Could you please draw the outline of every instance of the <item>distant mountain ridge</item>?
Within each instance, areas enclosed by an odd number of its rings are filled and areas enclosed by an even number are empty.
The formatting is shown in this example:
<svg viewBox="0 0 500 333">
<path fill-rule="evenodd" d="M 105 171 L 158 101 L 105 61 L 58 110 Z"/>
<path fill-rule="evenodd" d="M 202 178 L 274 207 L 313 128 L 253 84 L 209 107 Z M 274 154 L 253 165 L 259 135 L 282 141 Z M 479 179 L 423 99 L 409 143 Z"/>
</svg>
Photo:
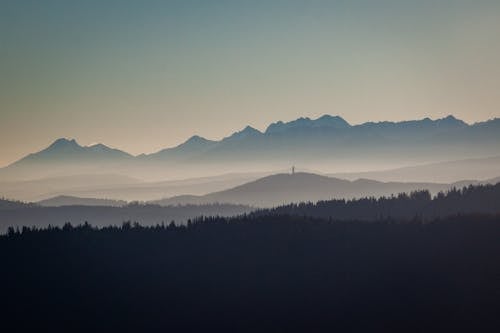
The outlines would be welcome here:
<svg viewBox="0 0 500 333">
<path fill-rule="evenodd" d="M 289 131 L 297 130 L 322 129 L 320 128 L 329 129 L 343 129 L 351 127 L 349 123 L 342 118 L 338 116 L 323 115 L 323 116 L 315 120 L 313 120 L 307 117 L 288 122 L 279 121 L 268 126 L 269 127 L 265 130 L 265 134 L 269 134 L 282 133 Z"/>
<path fill-rule="evenodd" d="M 126 206 L 127 202 L 126 201 L 118 200 L 106 199 L 84 198 L 77 197 L 71 196 L 58 196 L 48 199 L 37 202 L 37 204 L 43 207 L 48 207 L 71 206 L 95 206 L 118 207 Z"/>
<path fill-rule="evenodd" d="M 352 180 L 360 178 L 367 178 L 382 181 L 393 181 L 434 182 L 438 181 L 443 182 L 453 182 L 459 179 L 487 180 L 489 182 L 500 174 L 500 155 L 492 157 L 469 159 L 426 164 L 378 171 L 354 172 L 332 173 L 327 175 L 329 176 Z"/>
<path fill-rule="evenodd" d="M 246 149 L 258 147 L 257 151 L 262 154 L 275 147 L 277 151 L 287 148 L 287 143 L 297 146 L 312 146 L 312 148 L 332 148 L 331 144 L 334 139 L 339 146 L 346 144 L 358 144 L 362 141 L 369 146 L 373 146 L 375 138 L 376 143 L 391 143 L 401 144 L 401 139 L 412 140 L 419 137 L 419 141 L 425 140 L 425 136 L 432 135 L 450 135 L 451 132 L 493 124 L 494 128 L 500 129 L 500 120 L 496 119 L 481 123 L 470 125 L 450 115 L 441 119 L 433 120 L 426 118 L 419 120 L 396 122 L 368 122 L 357 125 L 351 125 L 339 116 L 324 115 L 316 119 L 312 119 L 305 117 L 288 122 L 280 121 L 270 124 L 263 133 L 258 130 L 249 126 L 219 141 L 212 141 L 200 137 L 197 143 L 186 145 L 193 140 L 189 140 L 175 148 L 178 155 L 182 150 L 187 154 L 195 149 L 200 155 L 211 154 L 221 157 L 225 150 L 231 150 L 235 147 Z M 161 156 L 166 159 L 173 151 L 169 148 L 146 156 L 151 157 Z M 244 149 L 242 152 L 247 153 Z"/>
<path fill-rule="evenodd" d="M 133 156 L 123 151 L 98 144 L 91 146 L 81 146 L 73 139 L 59 139 L 42 151 L 31 154 L 0 170 L 0 178 L 25 178 L 49 163 L 55 171 L 51 174 L 75 174 L 70 168 L 88 168 L 84 170 L 103 170 L 116 166 L 122 174 L 137 177 L 142 174 L 154 173 L 147 170 L 166 173 L 173 170 L 195 170 L 194 174 L 199 175 L 204 166 L 227 166 L 231 172 L 241 172 L 253 170 L 251 166 L 272 164 L 274 168 L 300 164 L 307 168 L 319 168 L 324 165 L 342 165 L 376 163 L 396 164 L 409 163 L 420 163 L 442 159 L 444 155 L 449 159 L 459 159 L 500 155 L 500 119 L 498 118 L 470 125 L 450 115 L 444 118 L 435 120 L 426 119 L 397 122 L 368 122 L 357 125 L 351 125 L 339 116 L 325 115 L 316 119 L 301 118 L 288 122 L 280 121 L 270 124 L 264 132 L 248 126 L 218 141 L 206 139 L 196 135 L 176 147 L 163 149 L 155 153 Z"/>
</svg>

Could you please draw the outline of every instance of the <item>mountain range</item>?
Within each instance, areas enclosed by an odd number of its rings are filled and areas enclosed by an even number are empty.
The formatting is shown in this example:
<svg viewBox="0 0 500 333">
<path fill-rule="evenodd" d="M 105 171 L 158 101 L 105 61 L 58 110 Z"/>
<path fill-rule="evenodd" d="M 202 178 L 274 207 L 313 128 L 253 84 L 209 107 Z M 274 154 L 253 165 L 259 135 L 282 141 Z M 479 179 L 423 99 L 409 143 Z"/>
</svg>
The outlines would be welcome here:
<svg viewBox="0 0 500 333">
<path fill-rule="evenodd" d="M 261 132 L 249 126 L 219 141 L 212 141 L 195 136 L 179 146 L 140 157 L 144 160 L 152 159 L 172 162 L 203 163 L 211 164 L 219 162 L 228 163 L 232 165 L 268 163 L 281 167 L 292 164 L 299 164 L 311 168 L 333 163 L 340 166 L 363 162 L 371 164 L 389 163 L 413 163 L 435 161 L 442 161 L 443 153 L 449 159 L 458 159 L 500 155 L 500 118 L 470 125 L 452 116 L 435 120 L 427 118 L 415 121 L 367 123 L 353 126 L 340 117 L 326 115 L 317 119 L 302 118 L 289 122 L 277 122 L 269 125 L 265 131 Z"/>
<path fill-rule="evenodd" d="M 217 141 L 194 136 L 178 146 L 161 150 L 155 153 L 135 156 L 103 145 L 81 146 L 73 139 L 58 139 L 46 149 L 29 155 L 0 170 L 0 180 L 22 180 L 80 174 L 113 173 L 151 180 L 170 179 L 173 173 L 184 176 L 218 174 L 222 171 L 243 172 L 281 168 L 296 164 L 306 168 L 327 170 L 340 172 L 363 166 L 365 170 L 434 162 L 455 159 L 475 158 L 500 155 L 500 119 L 494 119 L 470 125 L 452 116 L 435 120 L 428 119 L 398 122 L 369 122 L 357 125 L 351 125 L 339 116 L 326 115 L 317 119 L 301 118 L 288 122 L 279 121 L 271 124 L 262 132 L 249 126 L 229 136 Z"/>
</svg>

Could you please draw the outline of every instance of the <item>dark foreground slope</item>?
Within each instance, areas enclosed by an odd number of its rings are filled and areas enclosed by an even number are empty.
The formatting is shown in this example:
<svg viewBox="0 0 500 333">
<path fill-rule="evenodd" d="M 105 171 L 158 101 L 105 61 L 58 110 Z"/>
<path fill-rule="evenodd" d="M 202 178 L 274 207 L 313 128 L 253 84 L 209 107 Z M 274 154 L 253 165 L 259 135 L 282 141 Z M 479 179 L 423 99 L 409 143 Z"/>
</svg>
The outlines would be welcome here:
<svg viewBox="0 0 500 333">
<path fill-rule="evenodd" d="M 183 332 L 259 331 L 284 332 L 352 331 L 367 332 L 379 331 L 418 332 L 499 331 L 500 301 L 500 216 L 470 215 L 442 219 L 427 223 L 389 220 L 370 222 L 350 221 L 338 222 L 299 217 L 272 216 L 244 217 L 229 220 L 217 218 L 191 223 L 187 226 L 110 228 L 95 230 L 89 226 L 14 233 L 0 238 L 0 247 L 3 324 L 23 328 L 34 326 L 40 331 L 73 330 L 100 331 L 162 331 Z"/>
</svg>

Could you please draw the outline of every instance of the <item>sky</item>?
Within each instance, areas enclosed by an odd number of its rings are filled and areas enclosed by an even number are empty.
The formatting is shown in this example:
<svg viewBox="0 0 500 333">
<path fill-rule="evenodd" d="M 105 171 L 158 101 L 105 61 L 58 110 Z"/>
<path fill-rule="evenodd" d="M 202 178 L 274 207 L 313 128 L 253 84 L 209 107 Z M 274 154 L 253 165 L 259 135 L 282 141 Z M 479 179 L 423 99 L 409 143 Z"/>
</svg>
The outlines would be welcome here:
<svg viewBox="0 0 500 333">
<path fill-rule="evenodd" d="M 317 1 L 249 1 L 150 1 L 62 0 L 58 1 L 2 0 L 0 4 L 0 166 L 6 165 L 29 153 L 42 149 L 59 137 L 75 138 L 79 143 L 87 145 L 99 142 L 135 154 L 152 152 L 181 143 L 194 134 L 213 139 L 219 139 L 249 125 L 263 131 L 271 122 L 292 120 L 302 116 L 315 118 L 324 114 L 339 115 L 352 124 L 370 121 L 439 118 L 451 114 L 469 123 L 500 117 L 500 0 L 378 1 L 373 0 Z"/>
</svg>

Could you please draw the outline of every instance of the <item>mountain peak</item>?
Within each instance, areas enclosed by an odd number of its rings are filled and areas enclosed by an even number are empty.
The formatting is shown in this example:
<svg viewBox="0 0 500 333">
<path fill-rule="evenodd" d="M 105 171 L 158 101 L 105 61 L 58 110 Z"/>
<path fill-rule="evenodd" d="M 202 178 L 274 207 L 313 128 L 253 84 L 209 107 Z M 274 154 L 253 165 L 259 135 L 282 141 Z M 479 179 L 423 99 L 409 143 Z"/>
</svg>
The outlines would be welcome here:
<svg viewBox="0 0 500 333">
<path fill-rule="evenodd" d="M 103 149 L 109 149 L 109 147 L 101 143 L 98 143 L 88 146 L 88 148 Z"/>
<path fill-rule="evenodd" d="M 457 127 L 466 126 L 467 124 L 461 120 L 456 118 L 452 115 L 448 115 L 447 117 L 435 120 L 436 124 L 441 125 Z"/>
<path fill-rule="evenodd" d="M 205 147 L 214 143 L 214 141 L 209 140 L 198 135 L 194 135 L 191 137 L 183 143 L 173 149 L 183 148 L 187 148 L 191 149 L 195 148 L 197 149 Z"/>
<path fill-rule="evenodd" d="M 295 120 L 285 123 L 281 121 L 276 122 L 271 124 L 266 130 L 265 134 L 276 133 L 280 133 L 285 132 L 291 130 L 296 130 L 311 129 L 320 128 L 341 129 L 350 127 L 350 124 L 343 119 L 342 117 L 338 116 L 332 116 L 326 114 L 316 119 L 311 119 L 307 117 L 301 117 Z"/>
<path fill-rule="evenodd" d="M 27 166 L 36 166 L 32 163 L 44 162 L 43 163 L 51 162 L 53 163 L 74 164 L 77 160 L 79 165 L 81 165 L 86 162 L 90 164 L 95 164 L 96 162 L 111 161 L 116 161 L 120 159 L 126 159 L 132 156 L 120 150 L 110 148 L 102 144 L 97 144 L 90 146 L 81 146 L 75 139 L 59 138 L 46 148 L 40 151 L 28 155 L 10 165 L 9 167 L 22 165 Z M 73 174 L 77 172 L 71 171 Z"/>
<path fill-rule="evenodd" d="M 240 140 L 245 139 L 250 137 L 254 137 L 263 134 L 260 131 L 248 125 L 245 128 L 240 131 L 234 133 L 230 136 L 223 139 L 223 141 L 231 140 L 236 139 Z"/>
<path fill-rule="evenodd" d="M 124 156 L 129 154 L 118 150 L 114 148 L 112 148 L 101 143 L 97 143 L 92 145 L 84 147 L 83 148 L 90 152 L 99 153 L 114 153 L 112 154 L 118 153 Z"/>
<path fill-rule="evenodd" d="M 261 134 L 261 132 L 254 128 L 250 126 L 246 126 L 245 128 L 240 131 L 234 133 L 232 136 L 239 136 L 244 135 L 244 136 L 248 135 L 257 134 Z"/>
<path fill-rule="evenodd" d="M 211 142 L 211 140 L 209 140 L 198 135 L 194 135 L 184 142 L 184 144 L 197 144 L 202 143 Z"/>
<path fill-rule="evenodd" d="M 326 125 L 330 127 L 344 128 L 350 126 L 350 124 L 340 116 L 332 116 L 326 114 L 313 121 L 315 122 L 322 125 Z"/>
<path fill-rule="evenodd" d="M 242 133 L 253 133 L 257 132 L 259 133 L 261 132 L 256 129 L 248 125 L 241 131 L 239 132 Z"/>
<path fill-rule="evenodd" d="M 42 151 L 48 152 L 77 151 L 82 149 L 83 147 L 78 144 L 75 139 L 60 138 L 56 140 L 55 140 L 52 144 Z"/>
<path fill-rule="evenodd" d="M 80 147 L 80 146 L 76 141 L 75 139 L 60 138 L 56 140 L 49 146 L 49 148 L 62 147 L 66 147 L 71 146 L 76 147 Z"/>
</svg>

